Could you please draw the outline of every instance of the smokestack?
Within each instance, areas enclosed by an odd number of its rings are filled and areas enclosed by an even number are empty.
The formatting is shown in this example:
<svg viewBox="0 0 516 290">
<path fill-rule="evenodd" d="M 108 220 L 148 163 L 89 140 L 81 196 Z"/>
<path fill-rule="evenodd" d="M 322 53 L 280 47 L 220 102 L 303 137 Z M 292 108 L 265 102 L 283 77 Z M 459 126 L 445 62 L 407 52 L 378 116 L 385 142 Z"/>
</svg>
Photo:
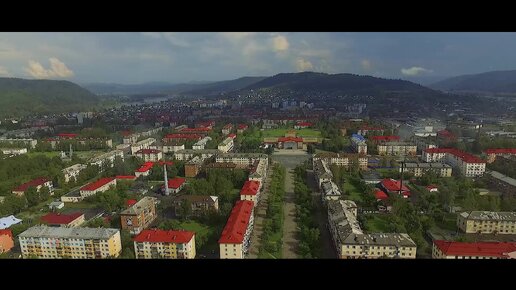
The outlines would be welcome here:
<svg viewBox="0 0 516 290">
<path fill-rule="evenodd" d="M 168 185 L 168 181 L 167 172 L 166 163 L 163 163 L 164 167 L 164 174 L 165 190 L 165 195 L 168 196 L 170 194 Z"/>
</svg>

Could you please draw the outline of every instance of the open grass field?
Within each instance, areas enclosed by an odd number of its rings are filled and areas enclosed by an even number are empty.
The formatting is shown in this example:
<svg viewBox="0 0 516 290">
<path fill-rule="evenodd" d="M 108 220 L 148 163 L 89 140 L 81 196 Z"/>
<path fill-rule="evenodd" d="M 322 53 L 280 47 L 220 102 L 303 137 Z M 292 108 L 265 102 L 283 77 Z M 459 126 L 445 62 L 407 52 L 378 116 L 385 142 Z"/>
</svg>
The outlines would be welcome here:
<svg viewBox="0 0 516 290">
<path fill-rule="evenodd" d="M 264 137 L 284 137 L 287 132 L 288 131 L 293 129 L 272 129 L 270 130 L 266 130 L 262 131 L 263 138 Z M 297 136 L 302 137 L 319 137 L 321 136 L 321 132 L 313 129 L 298 129 L 300 130 L 295 130 L 297 134 Z"/>
<path fill-rule="evenodd" d="M 390 217 L 386 214 L 367 214 L 363 216 L 367 219 L 366 220 L 364 227 L 366 232 L 370 232 L 381 233 L 389 232 L 389 222 L 390 224 L 388 217 Z"/>
<path fill-rule="evenodd" d="M 343 193 L 349 195 L 349 198 L 354 201 L 357 202 L 361 202 L 363 201 L 362 197 L 362 193 L 361 193 L 356 189 L 354 185 L 349 182 L 345 182 L 343 186 L 342 185 L 342 190 L 345 192 Z"/>
</svg>

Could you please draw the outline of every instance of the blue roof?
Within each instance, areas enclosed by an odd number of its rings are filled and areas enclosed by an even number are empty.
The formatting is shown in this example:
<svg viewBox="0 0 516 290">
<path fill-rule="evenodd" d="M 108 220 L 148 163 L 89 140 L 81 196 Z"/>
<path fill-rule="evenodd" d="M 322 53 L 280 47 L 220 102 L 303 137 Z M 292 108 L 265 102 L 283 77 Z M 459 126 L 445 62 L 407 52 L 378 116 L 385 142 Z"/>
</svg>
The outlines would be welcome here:
<svg viewBox="0 0 516 290">
<path fill-rule="evenodd" d="M 355 138 L 359 140 L 360 141 L 365 141 L 365 139 L 362 135 L 358 134 L 352 134 L 352 138 Z"/>
</svg>

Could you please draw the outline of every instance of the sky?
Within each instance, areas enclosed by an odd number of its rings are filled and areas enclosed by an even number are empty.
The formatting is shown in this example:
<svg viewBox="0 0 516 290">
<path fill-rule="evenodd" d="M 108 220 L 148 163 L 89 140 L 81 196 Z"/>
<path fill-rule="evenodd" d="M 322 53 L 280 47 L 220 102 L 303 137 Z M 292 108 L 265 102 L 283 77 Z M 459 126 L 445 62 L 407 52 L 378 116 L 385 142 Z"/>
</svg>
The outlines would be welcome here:
<svg viewBox="0 0 516 290">
<path fill-rule="evenodd" d="M 310 71 L 333 73 L 348 73 L 398 79 L 437 78 L 499 70 L 511 70 L 516 68 L 516 33 L 427 33 L 385 33 L 361 32 L 357 33 L 289 32 L 191 32 L 187 33 L 179 32 L 70 33 L 0 33 L 0 77 L 14 77 L 34 79 L 64 79 L 79 83 L 110 83 L 133 84 L 149 82 L 165 82 L 176 83 L 196 81 L 214 81 L 234 79 L 244 76 L 270 76 L 279 73 Z"/>
</svg>

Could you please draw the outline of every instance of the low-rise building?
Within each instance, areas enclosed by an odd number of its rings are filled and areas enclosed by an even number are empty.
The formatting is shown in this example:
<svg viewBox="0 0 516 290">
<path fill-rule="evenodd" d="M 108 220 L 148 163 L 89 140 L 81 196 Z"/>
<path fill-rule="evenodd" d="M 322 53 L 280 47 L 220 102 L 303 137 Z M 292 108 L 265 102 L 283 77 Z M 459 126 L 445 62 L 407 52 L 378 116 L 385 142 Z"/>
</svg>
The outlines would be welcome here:
<svg viewBox="0 0 516 290">
<path fill-rule="evenodd" d="M 267 161 L 268 163 L 268 156 L 267 154 L 255 153 L 221 153 L 216 155 L 216 162 L 219 163 L 232 163 L 242 166 L 247 167 L 251 165 L 257 160 L 263 159 Z"/>
<path fill-rule="evenodd" d="M 367 126 L 361 126 L 363 127 L 359 128 L 357 133 L 363 136 L 367 136 L 369 134 L 379 135 L 383 135 L 385 130 L 383 128 L 379 127 L 373 127 L 369 126 L 365 125 Z"/>
<path fill-rule="evenodd" d="M 253 164 L 250 169 L 249 173 L 248 180 L 252 180 L 257 181 L 261 184 L 265 181 L 267 174 L 268 163 L 267 160 L 263 159 L 258 159 L 260 160 L 255 160 Z"/>
<path fill-rule="evenodd" d="M 146 131 L 134 133 L 132 134 L 129 132 L 124 136 L 123 141 L 124 144 L 132 144 L 136 143 L 139 138 L 142 137 L 148 137 L 157 134 L 161 131 L 162 131 L 163 127 L 156 127 L 158 128 L 153 128 Z"/>
<path fill-rule="evenodd" d="M 53 195 L 53 183 L 51 180 L 41 177 L 43 178 L 38 178 L 22 184 L 19 186 L 12 190 L 12 193 L 17 195 L 18 196 L 23 196 L 26 190 L 30 187 L 35 187 L 37 192 L 41 192 L 39 191 L 43 188 L 41 187 L 46 187 L 49 189 L 50 195 Z"/>
<path fill-rule="evenodd" d="M 162 146 L 157 146 L 161 148 L 155 148 L 152 146 L 150 146 L 150 149 L 155 149 L 162 150 L 163 153 L 174 153 L 180 150 L 184 150 L 185 148 L 185 143 L 183 142 L 173 141 L 175 142 L 171 142 L 163 144 Z"/>
<path fill-rule="evenodd" d="M 353 134 L 351 138 L 350 137 L 352 147 L 355 152 L 366 155 L 367 153 L 367 144 L 365 139 L 362 135 L 358 134 Z"/>
<path fill-rule="evenodd" d="M 23 258 L 30 258 L 35 257 L 49 259 L 69 258 L 74 259 L 91 259 L 114 258 L 118 257 L 122 250 L 120 232 L 118 229 L 110 228 L 87 228 L 77 227 L 73 228 L 38 226 L 34 226 L 21 233 L 18 237 Z"/>
<path fill-rule="evenodd" d="M 60 201 L 54 201 L 49 204 L 49 210 L 55 211 L 55 210 L 64 208 L 64 202 Z"/>
<path fill-rule="evenodd" d="M 392 179 L 393 178 L 386 178 L 381 181 L 380 185 L 383 190 L 388 194 L 391 195 L 397 194 L 399 195 L 401 190 L 401 194 L 404 198 L 408 198 L 411 194 L 410 190 L 409 188 L 405 186 L 405 184 L 402 185 L 400 181 Z"/>
<path fill-rule="evenodd" d="M 94 195 L 100 192 L 104 192 L 108 190 L 112 187 L 116 187 L 117 182 L 116 178 L 110 177 L 108 178 L 102 178 L 94 182 L 88 184 L 84 186 L 80 189 L 80 194 L 82 197 L 86 197 Z"/>
<path fill-rule="evenodd" d="M 373 136 L 370 138 L 375 144 L 387 142 L 395 142 L 400 141 L 400 136 L 390 135 L 382 135 L 380 136 Z"/>
<path fill-rule="evenodd" d="M 516 212 L 500 212 L 478 211 L 473 211 L 469 212 L 462 212 L 457 217 L 457 225 L 460 230 L 466 233 L 473 233 L 490 234 L 494 233 L 499 234 L 516 234 Z"/>
<path fill-rule="evenodd" d="M 259 181 L 247 180 L 244 184 L 240 192 L 240 200 L 244 200 L 253 201 L 254 205 L 257 206 L 257 204 L 260 198 L 260 190 L 261 184 Z"/>
<path fill-rule="evenodd" d="M 487 163 L 491 163 L 495 161 L 497 156 L 516 156 L 516 148 L 493 148 L 485 150 L 485 152 L 487 156 Z"/>
<path fill-rule="evenodd" d="M 176 177 L 172 179 L 169 179 L 168 182 L 168 186 L 171 193 L 176 194 L 180 192 L 184 187 L 186 184 L 186 178 Z"/>
<path fill-rule="evenodd" d="M 338 200 L 341 198 L 342 194 L 340 190 L 336 184 L 332 181 L 326 181 L 321 184 L 321 197 L 323 201 L 324 202 L 325 202 L 329 200 Z"/>
<path fill-rule="evenodd" d="M 176 133 L 172 134 L 168 134 L 163 138 L 163 142 L 167 143 L 172 142 L 182 142 L 193 141 L 197 141 L 201 140 L 202 137 L 203 139 L 203 135 L 197 134 L 187 134 L 179 133 Z"/>
<path fill-rule="evenodd" d="M 330 200 L 328 203 L 328 224 L 330 232 L 339 257 L 343 259 L 364 259 L 387 258 L 415 259 L 417 247 L 414 241 L 405 233 L 373 233 L 367 234 L 363 232 L 357 219 L 357 208 L 355 202 L 348 200 Z"/>
<path fill-rule="evenodd" d="M 65 180 L 66 183 L 71 182 L 69 181 L 75 182 L 77 178 L 81 171 L 87 168 L 87 165 L 81 164 L 76 164 L 62 170 Z"/>
<path fill-rule="evenodd" d="M 469 177 L 483 176 L 486 168 L 486 162 L 479 158 L 473 155 L 459 150 L 454 148 L 431 148 L 429 149 L 423 150 L 422 159 L 426 162 L 441 162 L 446 163 L 453 167 L 457 168 L 464 176 Z"/>
<path fill-rule="evenodd" d="M 154 162 L 163 159 L 163 155 L 162 151 L 154 149 L 141 149 L 135 153 L 136 156 L 142 159 L 147 162 L 150 161 Z"/>
<path fill-rule="evenodd" d="M 138 177 L 142 176 L 146 176 L 150 175 L 151 171 L 154 165 L 154 162 L 149 161 L 144 163 L 135 171 L 135 176 Z"/>
<path fill-rule="evenodd" d="M 146 229 L 133 238 L 136 259 L 194 259 L 196 255 L 195 240 L 195 233 L 188 231 L 160 230 L 161 229 Z"/>
<path fill-rule="evenodd" d="M 185 177 L 189 177 L 188 178 L 197 176 L 200 171 L 204 161 L 200 156 L 196 156 L 193 158 L 185 163 Z"/>
<path fill-rule="evenodd" d="M 10 147 L 10 145 L 14 145 L 17 147 L 22 147 L 27 146 L 33 150 L 36 146 L 38 142 L 36 139 L 18 138 L 0 138 L 0 146 L 3 147 Z"/>
<path fill-rule="evenodd" d="M 378 154 L 381 155 L 399 156 L 402 155 L 416 155 L 417 151 L 417 146 L 411 143 L 403 142 L 386 142 L 377 145 Z"/>
<path fill-rule="evenodd" d="M 182 195 L 175 198 L 173 202 L 174 207 L 176 216 L 182 216 L 182 206 L 184 202 L 190 203 L 191 207 L 191 215 L 196 216 L 200 216 L 207 213 L 212 212 L 218 212 L 219 208 L 218 197 L 216 196 L 200 195 Z"/>
<path fill-rule="evenodd" d="M 206 159 L 221 153 L 221 151 L 217 149 L 206 149 L 202 150 L 184 149 L 185 150 L 181 150 L 174 152 L 174 158 L 178 160 L 185 161 L 187 161 L 191 159 L 196 156 L 201 156 L 201 158 Z"/>
<path fill-rule="evenodd" d="M 12 231 L 9 229 L 0 229 L 0 254 L 7 252 L 8 252 L 14 247 L 14 243 Z"/>
<path fill-rule="evenodd" d="M 516 242 L 462 242 L 439 240 L 433 240 L 432 257 L 434 259 L 516 259 Z"/>
<path fill-rule="evenodd" d="M 157 216 L 156 211 L 156 205 L 157 199 L 153 197 L 144 197 L 136 203 L 120 213 L 121 224 L 121 228 L 128 231 L 132 234 L 138 234 L 151 225 L 151 223 L 155 220 Z"/>
<path fill-rule="evenodd" d="M 135 143 L 136 144 L 131 145 L 131 154 L 133 155 L 137 153 L 139 151 L 143 149 L 149 149 L 150 146 L 156 142 L 156 139 L 154 138 L 148 138 L 143 140 L 142 140 Z"/>
<path fill-rule="evenodd" d="M 416 162 L 408 162 L 403 164 L 403 172 L 408 172 L 412 173 L 416 177 L 421 177 L 424 173 L 428 172 L 432 172 L 441 177 L 451 177 L 452 173 L 452 167 L 448 164 L 437 162 L 424 163 Z M 399 171 L 401 172 L 402 168 L 400 167 Z"/>
<path fill-rule="evenodd" d="M 41 221 L 49 226 L 60 227 L 69 227 L 67 228 L 77 227 L 81 225 L 85 222 L 85 217 L 83 213 L 76 212 L 76 213 L 65 214 L 57 213 L 49 213 L 41 217 Z"/>
<path fill-rule="evenodd" d="M 330 165 L 344 166 L 344 167 L 348 168 L 354 164 L 356 164 L 359 169 L 363 170 L 367 169 L 368 163 L 368 158 L 366 155 L 358 154 L 337 153 L 331 152 L 326 152 L 324 153 L 318 153 L 313 155 L 313 160 L 319 159 L 323 159 Z"/>
<path fill-rule="evenodd" d="M 91 165 L 95 165 L 100 167 L 105 166 L 113 167 L 114 165 L 114 161 L 117 157 L 124 161 L 124 156 L 123 151 L 119 150 L 112 150 L 114 151 L 107 152 L 93 158 L 89 160 L 89 164 Z"/>
<path fill-rule="evenodd" d="M 218 146 L 218 150 L 219 150 L 224 153 L 226 153 L 232 150 L 234 146 L 234 143 L 233 138 L 226 137 Z"/>
<path fill-rule="evenodd" d="M 28 153 L 27 148 L 0 148 L 0 151 L 5 155 L 20 155 Z"/>
<path fill-rule="evenodd" d="M 238 200 L 233 208 L 219 240 L 220 256 L 221 259 L 244 259 L 248 252 L 250 243 L 250 238 L 254 224 L 254 204 L 252 201 L 242 200 Z"/>
<path fill-rule="evenodd" d="M 208 136 L 206 136 L 192 145 L 192 149 L 195 150 L 204 150 L 207 143 L 212 140 L 212 138 Z"/>
<path fill-rule="evenodd" d="M 488 179 L 489 185 L 495 188 L 503 194 L 507 196 L 512 196 L 512 197 L 516 196 L 516 179 L 510 177 L 500 173 L 501 172 L 493 171 L 489 171 L 487 175 Z"/>
<path fill-rule="evenodd" d="M 331 181 L 333 177 L 333 175 L 328 165 L 325 160 L 321 159 L 314 159 L 313 162 L 313 168 L 316 179 L 318 183 L 319 188 L 321 188 L 323 182 Z"/>
<path fill-rule="evenodd" d="M 237 134 L 241 134 L 246 130 L 248 129 L 248 125 L 244 124 L 238 124 L 237 129 Z"/>
<path fill-rule="evenodd" d="M 233 125 L 231 124 L 226 124 L 222 129 L 222 131 L 221 129 L 223 135 L 229 135 L 227 134 L 231 133 L 232 129 L 233 129 Z"/>
</svg>

